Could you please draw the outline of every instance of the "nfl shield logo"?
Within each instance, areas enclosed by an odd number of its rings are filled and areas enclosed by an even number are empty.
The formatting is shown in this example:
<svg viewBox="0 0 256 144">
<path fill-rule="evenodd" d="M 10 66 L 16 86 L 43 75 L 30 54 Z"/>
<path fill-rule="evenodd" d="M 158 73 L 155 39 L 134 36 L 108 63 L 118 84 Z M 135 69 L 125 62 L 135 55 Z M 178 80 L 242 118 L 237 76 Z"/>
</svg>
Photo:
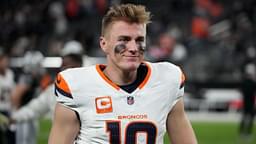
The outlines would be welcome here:
<svg viewBox="0 0 256 144">
<path fill-rule="evenodd" d="M 134 104 L 134 97 L 132 96 L 128 96 L 127 99 L 127 104 L 131 105 Z"/>
</svg>

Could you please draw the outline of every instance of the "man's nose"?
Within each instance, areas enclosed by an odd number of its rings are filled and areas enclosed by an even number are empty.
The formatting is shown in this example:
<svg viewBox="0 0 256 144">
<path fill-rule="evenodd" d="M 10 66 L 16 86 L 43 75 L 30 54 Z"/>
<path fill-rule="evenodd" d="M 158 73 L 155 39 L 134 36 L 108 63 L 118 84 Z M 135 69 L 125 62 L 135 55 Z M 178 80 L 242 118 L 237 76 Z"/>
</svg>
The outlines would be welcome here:
<svg viewBox="0 0 256 144">
<path fill-rule="evenodd" d="M 129 51 L 138 51 L 139 47 L 135 40 L 131 40 L 127 45 Z"/>
</svg>

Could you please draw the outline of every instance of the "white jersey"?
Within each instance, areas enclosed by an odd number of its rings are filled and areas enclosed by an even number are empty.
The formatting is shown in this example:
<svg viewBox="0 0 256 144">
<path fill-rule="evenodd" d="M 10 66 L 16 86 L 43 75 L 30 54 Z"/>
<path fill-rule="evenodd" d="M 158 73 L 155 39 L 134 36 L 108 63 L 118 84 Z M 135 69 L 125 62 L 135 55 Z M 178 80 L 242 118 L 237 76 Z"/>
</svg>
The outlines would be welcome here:
<svg viewBox="0 0 256 144">
<path fill-rule="evenodd" d="M 6 111 L 6 112 L 11 110 L 11 104 L 10 97 L 11 91 L 14 87 L 15 84 L 14 80 L 14 76 L 13 72 L 9 69 L 8 68 L 5 75 L 0 75 L 0 111 Z"/>
<path fill-rule="evenodd" d="M 167 62 L 159 63 L 153 63 L 145 62 L 148 70 L 146 76 L 140 85 L 132 93 L 128 93 L 112 82 L 104 75 L 101 69 L 104 65 L 89 66 L 91 67 L 70 69 L 62 72 L 57 76 L 56 83 L 56 87 L 55 91 L 57 95 L 57 101 L 67 107 L 77 112 L 81 123 L 81 128 L 76 140 L 75 144 L 83 144 L 87 143 L 92 144 L 163 144 L 163 138 L 166 131 L 166 123 L 167 117 L 172 108 L 183 94 L 184 92 L 183 84 L 184 80 L 184 76 L 180 69 L 176 66 Z"/>
</svg>

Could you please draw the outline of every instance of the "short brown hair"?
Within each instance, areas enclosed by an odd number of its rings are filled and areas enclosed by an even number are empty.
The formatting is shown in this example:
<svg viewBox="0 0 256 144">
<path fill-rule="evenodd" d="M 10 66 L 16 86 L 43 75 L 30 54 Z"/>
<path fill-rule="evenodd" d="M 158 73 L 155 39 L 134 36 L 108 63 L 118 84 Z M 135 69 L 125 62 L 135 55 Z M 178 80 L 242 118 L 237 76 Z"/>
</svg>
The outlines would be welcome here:
<svg viewBox="0 0 256 144">
<path fill-rule="evenodd" d="M 150 12 L 146 11 L 145 6 L 140 5 L 128 4 L 120 4 L 122 5 L 117 5 L 110 7 L 110 8 L 103 18 L 102 23 L 102 29 L 101 33 L 103 37 L 106 33 L 106 30 L 113 22 L 118 21 L 125 21 L 131 23 L 147 24 L 150 23 L 150 17 L 151 19 Z"/>
</svg>

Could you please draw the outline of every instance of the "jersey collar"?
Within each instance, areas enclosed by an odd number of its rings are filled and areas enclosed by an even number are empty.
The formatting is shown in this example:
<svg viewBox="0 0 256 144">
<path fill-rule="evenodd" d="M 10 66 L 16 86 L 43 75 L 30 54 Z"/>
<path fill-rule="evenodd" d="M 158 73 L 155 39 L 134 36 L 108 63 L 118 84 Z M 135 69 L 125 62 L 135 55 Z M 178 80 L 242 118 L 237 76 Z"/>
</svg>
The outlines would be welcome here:
<svg viewBox="0 0 256 144">
<path fill-rule="evenodd" d="M 110 85 L 117 90 L 120 90 L 121 89 L 118 85 L 113 82 L 103 73 L 102 68 L 106 67 L 106 65 L 102 64 L 97 64 L 96 67 L 97 72 L 98 72 L 102 79 L 108 83 Z M 151 74 L 151 68 L 147 62 L 142 62 L 147 66 L 148 70 L 147 73 L 144 79 L 138 87 L 140 89 L 141 89 L 145 86 L 149 79 Z"/>
</svg>

